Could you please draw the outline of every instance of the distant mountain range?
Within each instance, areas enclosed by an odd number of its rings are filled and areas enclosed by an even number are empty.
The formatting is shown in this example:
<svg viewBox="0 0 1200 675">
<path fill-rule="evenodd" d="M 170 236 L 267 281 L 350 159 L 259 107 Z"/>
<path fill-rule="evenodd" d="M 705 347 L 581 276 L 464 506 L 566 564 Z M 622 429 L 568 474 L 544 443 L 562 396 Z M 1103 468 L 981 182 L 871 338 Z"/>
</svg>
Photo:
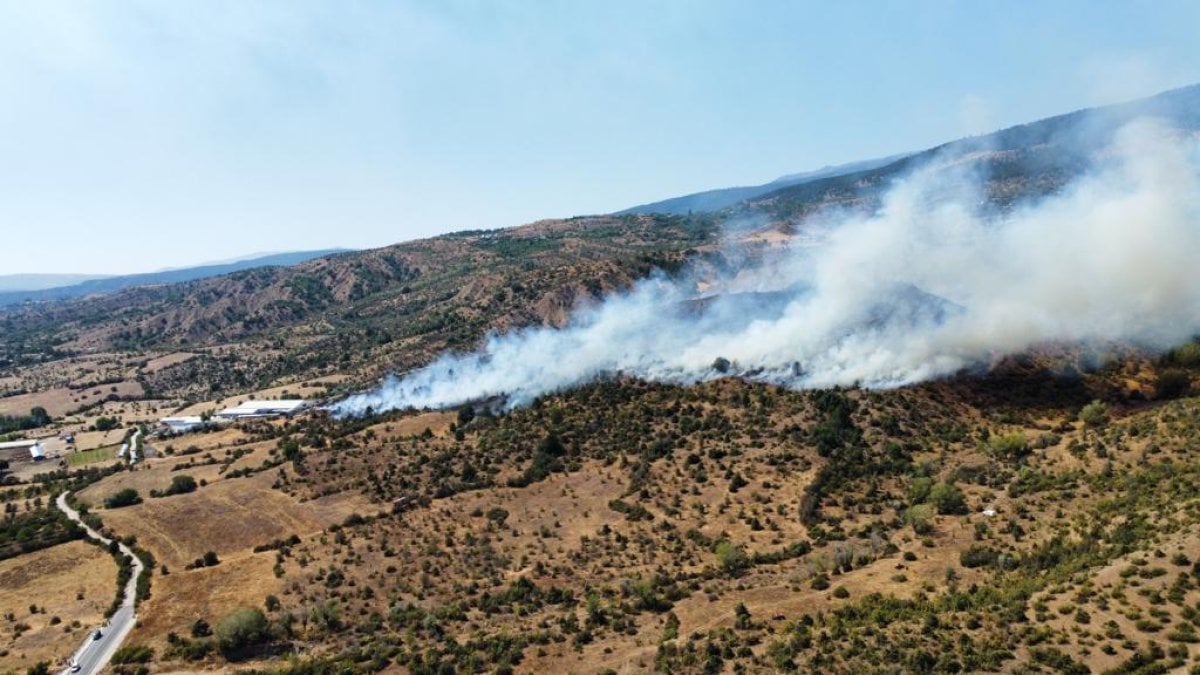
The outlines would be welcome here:
<svg viewBox="0 0 1200 675">
<path fill-rule="evenodd" d="M 350 251 L 348 249 L 327 249 L 323 250 L 269 254 L 235 261 L 131 275 L 105 276 L 54 274 L 28 274 L 0 276 L 0 307 L 27 302 L 55 301 L 108 293 L 137 286 L 167 284 L 202 279 L 266 266 L 289 266 L 313 259 Z"/>
<path fill-rule="evenodd" d="M 903 154 L 882 158 L 826 167 L 813 171 L 784 176 L 762 185 L 722 188 L 699 192 L 632 207 L 619 212 L 614 215 L 657 213 L 673 215 L 685 215 L 691 212 L 708 212 L 717 211 L 750 199 L 788 187 L 822 178 L 869 170 L 892 163 L 907 156 Z"/>
<path fill-rule="evenodd" d="M 872 207 L 893 180 L 939 158 L 965 158 L 981 170 L 991 203 L 1001 209 L 1021 199 L 1051 192 L 1085 171 L 1097 153 L 1104 149 L 1120 127 L 1136 118 L 1149 116 L 1163 119 L 1181 130 L 1200 131 L 1200 85 L 1190 85 L 1138 100 L 1068 113 L 978 136 L 952 141 L 923 151 L 826 168 L 809 173 L 786 176 L 763 185 L 710 190 L 629 208 L 616 214 L 675 214 L 726 212 L 726 216 L 747 215 L 778 219 L 799 219 L 827 205 Z"/>
<path fill-rule="evenodd" d="M 0 275 L 0 292 L 29 291 L 41 290 L 73 285 L 92 280 L 106 278 L 112 275 L 57 274 L 29 273 L 31 274 L 22 274 Z"/>
</svg>

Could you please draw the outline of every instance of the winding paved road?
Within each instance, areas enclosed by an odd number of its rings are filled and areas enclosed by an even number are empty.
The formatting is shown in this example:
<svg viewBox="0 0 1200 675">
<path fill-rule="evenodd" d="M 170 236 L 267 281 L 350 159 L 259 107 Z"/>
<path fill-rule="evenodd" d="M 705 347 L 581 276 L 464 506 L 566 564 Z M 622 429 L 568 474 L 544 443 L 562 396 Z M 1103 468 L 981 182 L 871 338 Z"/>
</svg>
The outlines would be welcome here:
<svg viewBox="0 0 1200 675">
<path fill-rule="evenodd" d="M 95 631 L 89 631 L 85 641 L 72 657 L 71 663 L 79 665 L 80 669 L 74 672 L 78 675 L 96 675 L 104 668 L 132 629 L 136 622 L 135 604 L 137 581 L 143 570 L 143 564 L 124 543 L 118 543 L 119 551 L 132 559 L 133 572 L 124 590 L 123 601 L 118 611 L 100 629 L 103 636 L 99 639 L 93 639 Z M 85 530 L 88 536 L 107 545 L 112 541 L 86 525 L 78 513 L 67 504 L 68 492 L 63 492 L 56 500 L 57 507 Z M 71 673 L 73 667 L 69 666 L 63 673 Z"/>
</svg>

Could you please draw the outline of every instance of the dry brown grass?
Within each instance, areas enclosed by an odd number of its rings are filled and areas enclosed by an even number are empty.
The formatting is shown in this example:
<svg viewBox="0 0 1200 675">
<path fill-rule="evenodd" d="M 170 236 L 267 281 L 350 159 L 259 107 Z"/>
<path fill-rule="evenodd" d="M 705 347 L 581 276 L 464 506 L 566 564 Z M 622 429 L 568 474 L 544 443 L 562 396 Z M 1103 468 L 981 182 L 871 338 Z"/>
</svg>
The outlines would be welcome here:
<svg viewBox="0 0 1200 675">
<path fill-rule="evenodd" d="M 196 357 L 196 354 L 185 352 L 175 352 L 151 359 L 142 369 L 145 373 L 153 373 L 170 366 L 185 362 Z"/>
<path fill-rule="evenodd" d="M 166 636 L 170 631 L 188 637 L 191 626 L 200 617 L 214 625 L 225 614 L 238 606 L 252 606 L 261 608 L 267 595 L 281 593 L 282 583 L 272 575 L 273 553 L 252 554 L 245 552 L 224 559 L 215 567 L 186 571 L 179 567 L 166 576 L 155 575 L 151 599 L 144 602 L 139 612 L 139 625 L 130 638 L 131 643 L 154 643 L 159 653 L 165 649 Z"/>
<path fill-rule="evenodd" d="M 114 560 L 101 548 L 77 540 L 0 562 L 0 615 L 13 614 L 17 621 L 4 620 L 0 625 L 0 644 L 4 651 L 0 658 L 0 669 L 7 671 L 23 670 L 43 660 L 59 664 L 69 657 L 81 643 L 88 631 L 102 623 L 104 611 L 114 596 L 117 569 Z M 13 628 L 19 622 L 31 627 L 18 638 L 14 638 Z M 39 612 L 32 616 L 29 611 L 31 602 L 38 604 Z M 59 617 L 63 623 L 50 626 L 51 617 Z"/>
<path fill-rule="evenodd" d="M 270 488 L 274 471 L 245 478 L 217 480 L 191 494 L 146 500 L 143 504 L 114 510 L 98 510 L 106 526 L 123 536 L 131 534 L 171 570 L 182 572 L 184 566 L 212 549 L 223 558 L 292 534 L 307 536 L 341 521 L 354 512 L 367 513 L 377 509 L 358 496 L 341 495 L 301 502 Z M 101 482 L 80 495 L 89 500 L 116 491 L 120 474 Z M 156 476 L 154 471 L 135 472 L 138 480 L 169 483 L 170 474 Z"/>
</svg>

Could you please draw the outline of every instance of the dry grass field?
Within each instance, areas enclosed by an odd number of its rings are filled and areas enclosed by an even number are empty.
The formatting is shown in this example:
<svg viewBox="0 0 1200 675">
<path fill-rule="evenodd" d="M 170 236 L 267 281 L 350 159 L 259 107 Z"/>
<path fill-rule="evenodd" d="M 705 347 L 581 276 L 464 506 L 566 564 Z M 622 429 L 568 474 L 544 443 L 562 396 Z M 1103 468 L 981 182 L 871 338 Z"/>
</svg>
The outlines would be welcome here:
<svg viewBox="0 0 1200 675">
<path fill-rule="evenodd" d="M 343 520 L 352 513 L 365 512 L 372 505 L 350 494 L 300 502 L 269 488 L 273 478 L 269 472 L 245 478 L 214 480 L 194 493 L 147 500 L 142 504 L 114 510 L 96 509 L 107 527 L 120 534 L 136 536 L 140 545 L 151 551 L 159 562 L 182 573 L 184 566 L 211 550 L 224 557 L 246 552 L 255 546 L 293 535 L 308 536 Z M 133 484 L 147 497 L 151 485 L 164 487 L 170 482 L 171 474 L 153 469 L 115 476 L 113 482 L 103 481 L 79 495 L 87 501 Z"/>
<path fill-rule="evenodd" d="M 111 556 L 101 548 L 76 540 L 0 562 L 0 659 L 0 671 L 22 671 L 43 660 L 59 666 L 73 653 L 89 630 L 103 621 L 103 613 L 113 598 L 117 568 Z M 35 615 L 29 611 L 34 603 L 39 610 Z"/>
</svg>

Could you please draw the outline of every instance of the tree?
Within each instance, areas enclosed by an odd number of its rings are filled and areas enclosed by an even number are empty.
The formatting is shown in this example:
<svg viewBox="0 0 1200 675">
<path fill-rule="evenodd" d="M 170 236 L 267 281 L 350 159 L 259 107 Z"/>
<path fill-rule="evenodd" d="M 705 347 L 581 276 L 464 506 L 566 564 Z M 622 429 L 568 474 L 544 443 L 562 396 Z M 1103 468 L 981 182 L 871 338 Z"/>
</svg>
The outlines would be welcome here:
<svg viewBox="0 0 1200 675">
<path fill-rule="evenodd" d="M 106 508 L 114 509 L 141 503 L 142 499 L 136 490 L 132 488 L 125 488 L 105 498 L 104 503 Z"/>
<path fill-rule="evenodd" d="M 1157 399 L 1173 399 L 1187 395 L 1191 387 L 1191 378 L 1185 371 L 1174 369 L 1162 371 L 1158 376 L 1155 385 Z"/>
<path fill-rule="evenodd" d="M 992 453 L 1003 459 L 1013 461 L 1023 459 L 1029 452 L 1028 439 L 1022 433 L 1013 433 L 990 437 L 988 446 Z"/>
<path fill-rule="evenodd" d="M 742 547 L 731 543 L 727 540 L 723 540 L 716 544 L 714 551 L 717 558 L 718 564 L 724 572 L 731 575 L 735 575 L 741 572 L 747 565 L 748 559 Z"/>
<path fill-rule="evenodd" d="M 95 430 L 100 431 L 109 431 L 118 427 L 120 423 L 115 417 L 103 416 L 98 418 L 94 424 Z"/>
<path fill-rule="evenodd" d="M 165 492 L 165 495 L 172 495 L 189 493 L 197 490 L 197 484 L 194 478 L 188 475 L 178 475 L 173 478 L 171 483 Z"/>
<path fill-rule="evenodd" d="M 961 490 L 955 485 L 942 482 L 932 487 L 929 494 L 929 501 L 935 508 L 939 515 L 963 515 L 968 513 L 968 509 L 965 496 Z"/>
<path fill-rule="evenodd" d="M 751 627 L 751 615 L 748 609 L 743 603 L 739 602 L 735 608 L 735 628 L 741 630 L 747 629 Z"/>
<path fill-rule="evenodd" d="M 1168 361 L 1183 367 L 1192 368 L 1200 366 L 1200 344 L 1193 341 L 1180 346 L 1170 352 L 1168 356 Z"/>
<path fill-rule="evenodd" d="M 933 485 L 932 478 L 921 476 L 913 479 L 909 491 L 910 503 L 917 504 L 927 501 Z"/>
<path fill-rule="evenodd" d="M 241 607 L 234 610 L 225 616 L 218 622 L 215 633 L 220 650 L 227 655 L 233 652 L 265 642 L 269 637 L 268 622 L 264 613 L 256 608 Z"/>
<path fill-rule="evenodd" d="M 909 507 L 906 512 L 905 517 L 906 522 L 911 526 L 916 534 L 921 535 L 930 534 L 933 530 L 934 507 L 929 504 L 920 504 Z"/>
<path fill-rule="evenodd" d="M 1106 425 L 1109 419 L 1108 407 L 1101 401 L 1096 400 L 1084 406 L 1079 413 L 1079 419 L 1088 429 L 1097 429 Z"/>
</svg>

